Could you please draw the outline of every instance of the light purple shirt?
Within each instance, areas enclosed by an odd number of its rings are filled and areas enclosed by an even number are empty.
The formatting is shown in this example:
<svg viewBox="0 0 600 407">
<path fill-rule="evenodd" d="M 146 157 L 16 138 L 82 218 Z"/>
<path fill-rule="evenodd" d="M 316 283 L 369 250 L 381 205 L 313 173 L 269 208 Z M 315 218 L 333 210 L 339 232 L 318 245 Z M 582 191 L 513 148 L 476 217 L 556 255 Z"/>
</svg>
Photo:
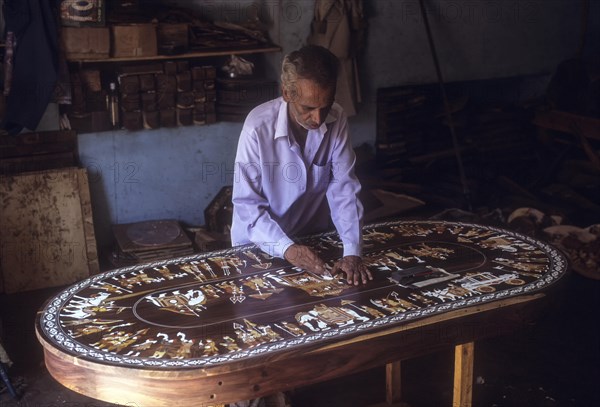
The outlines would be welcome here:
<svg viewBox="0 0 600 407">
<path fill-rule="evenodd" d="M 347 118 L 339 104 L 334 103 L 326 120 L 318 129 L 309 130 L 303 152 L 293 136 L 288 121 L 287 104 L 281 97 L 258 106 L 252 110 L 245 121 L 240 137 L 236 157 L 232 200 L 234 205 L 231 237 L 233 246 L 254 242 L 264 251 L 273 256 L 282 257 L 288 247 L 294 243 L 291 237 L 327 230 L 330 216 L 343 243 L 343 255 L 361 255 L 362 243 L 361 231 L 363 208 L 358 198 L 360 184 L 354 173 L 355 156 L 348 134 Z"/>
</svg>

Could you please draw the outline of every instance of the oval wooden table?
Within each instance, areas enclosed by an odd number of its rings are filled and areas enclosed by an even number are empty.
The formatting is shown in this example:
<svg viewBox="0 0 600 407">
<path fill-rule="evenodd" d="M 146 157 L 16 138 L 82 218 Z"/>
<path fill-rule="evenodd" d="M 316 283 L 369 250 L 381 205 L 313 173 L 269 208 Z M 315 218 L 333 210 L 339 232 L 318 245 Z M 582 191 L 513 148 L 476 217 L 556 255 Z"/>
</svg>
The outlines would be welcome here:
<svg viewBox="0 0 600 407">
<path fill-rule="evenodd" d="M 203 406 L 234 402 L 322 381 L 387 364 L 388 379 L 387 404 L 399 401 L 399 366 L 401 360 L 456 346 L 454 405 L 470 405 L 472 378 L 473 343 L 477 339 L 510 331 L 524 321 L 528 311 L 567 270 L 566 260 L 556 249 L 540 241 L 509 231 L 480 225 L 435 221 L 394 221 L 364 227 L 364 260 L 375 277 L 368 285 L 352 286 L 339 277 L 322 277 L 290 266 L 285 260 L 269 257 L 251 245 L 108 271 L 71 286 L 47 301 L 37 316 L 36 333 L 44 349 L 46 366 L 53 377 L 68 388 L 91 397 L 119 404 L 134 403 L 139 406 Z M 311 236 L 303 241 L 315 249 L 331 265 L 341 254 L 341 245 L 335 233 Z"/>
</svg>

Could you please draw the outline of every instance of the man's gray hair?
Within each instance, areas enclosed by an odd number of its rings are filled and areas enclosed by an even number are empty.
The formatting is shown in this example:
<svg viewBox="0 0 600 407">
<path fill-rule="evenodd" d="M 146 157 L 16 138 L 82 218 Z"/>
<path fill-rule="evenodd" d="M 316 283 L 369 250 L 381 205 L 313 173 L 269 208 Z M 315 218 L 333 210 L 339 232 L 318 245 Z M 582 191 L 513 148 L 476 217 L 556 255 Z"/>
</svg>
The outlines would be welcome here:
<svg viewBox="0 0 600 407">
<path fill-rule="evenodd" d="M 298 79 L 307 79 L 312 80 L 322 87 L 336 87 L 339 66 L 339 62 L 336 56 L 327 49 L 323 47 L 314 45 L 309 45 L 285 55 L 282 65 L 281 82 L 283 89 L 294 93 L 295 88 L 295 84 Z"/>
</svg>

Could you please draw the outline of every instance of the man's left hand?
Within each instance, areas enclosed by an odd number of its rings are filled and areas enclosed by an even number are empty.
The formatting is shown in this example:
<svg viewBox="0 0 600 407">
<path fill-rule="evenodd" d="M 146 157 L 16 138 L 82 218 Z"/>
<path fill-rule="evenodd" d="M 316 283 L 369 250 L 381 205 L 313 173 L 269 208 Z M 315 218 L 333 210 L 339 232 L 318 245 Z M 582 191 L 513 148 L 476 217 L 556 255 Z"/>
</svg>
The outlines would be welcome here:
<svg viewBox="0 0 600 407">
<path fill-rule="evenodd" d="M 345 273 L 348 284 L 360 285 L 360 282 L 366 284 L 368 280 L 372 280 L 373 278 L 371 273 L 363 263 L 361 257 L 357 256 L 345 256 L 334 264 L 330 274 L 334 275 L 340 272 Z"/>
</svg>

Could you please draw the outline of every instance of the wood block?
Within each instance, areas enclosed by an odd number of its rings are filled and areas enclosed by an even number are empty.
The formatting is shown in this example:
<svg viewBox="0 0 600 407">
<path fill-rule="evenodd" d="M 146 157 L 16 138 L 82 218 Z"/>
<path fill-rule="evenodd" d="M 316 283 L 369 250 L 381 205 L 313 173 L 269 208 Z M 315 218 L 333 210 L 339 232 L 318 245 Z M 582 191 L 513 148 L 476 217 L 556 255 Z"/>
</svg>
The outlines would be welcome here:
<svg viewBox="0 0 600 407">
<path fill-rule="evenodd" d="M 157 50 L 156 27 L 154 24 L 132 24 L 130 25 L 113 25 L 112 28 L 114 43 L 112 54 L 115 57 L 130 57 L 157 56 Z"/>
<path fill-rule="evenodd" d="M 155 90 L 155 78 L 153 74 L 145 74 L 139 76 L 140 86 L 140 91 L 144 92 L 151 91 Z"/>
<path fill-rule="evenodd" d="M 163 127 L 176 127 L 177 125 L 177 121 L 175 109 L 162 109 L 164 110 L 160 110 L 160 126 Z"/>
<path fill-rule="evenodd" d="M 157 94 L 153 92 L 150 92 L 141 94 L 142 110 L 145 112 L 152 112 L 157 110 Z"/>
<path fill-rule="evenodd" d="M 176 75 L 177 87 L 177 91 L 182 92 L 190 91 L 192 89 L 191 76 L 191 72 L 189 71 L 183 71 L 185 72 L 181 72 Z"/>
<path fill-rule="evenodd" d="M 177 95 L 176 107 L 182 109 L 186 109 L 193 108 L 194 106 L 194 93 L 190 91 L 186 91 L 188 92 L 178 92 Z"/>
<path fill-rule="evenodd" d="M 216 77 L 216 68 L 213 66 L 203 66 L 204 73 L 204 77 L 207 79 L 215 79 Z"/>
<path fill-rule="evenodd" d="M 206 101 L 206 93 L 204 89 L 200 89 L 202 90 L 194 90 L 194 101 L 197 103 L 205 103 Z"/>
<path fill-rule="evenodd" d="M 177 72 L 182 72 L 189 71 L 189 62 L 185 60 L 179 60 L 177 61 L 176 62 Z"/>
<path fill-rule="evenodd" d="M 177 115 L 177 124 L 180 126 L 188 126 L 193 124 L 193 108 L 191 109 L 186 109 L 178 108 L 176 109 Z"/>
<path fill-rule="evenodd" d="M 98 111 L 102 111 L 107 109 L 106 94 L 102 91 L 87 91 L 85 94 L 85 99 L 86 107 L 87 111 L 91 112 Z"/>
<path fill-rule="evenodd" d="M 170 75 L 175 75 L 177 72 L 177 65 L 175 61 L 165 61 L 163 65 L 164 73 Z"/>
<path fill-rule="evenodd" d="M 142 113 L 143 121 L 143 125 L 145 129 L 155 129 L 160 127 L 160 113 L 157 111 L 145 111 L 143 112 Z"/>
<path fill-rule="evenodd" d="M 71 284 L 99 271 L 86 170 L 72 167 L 58 170 L 52 170 L 7 176 L 0 176 L 0 231 L 2 255 L 0 259 L 1 273 L 6 294 Z"/>
<path fill-rule="evenodd" d="M 163 92 L 159 93 L 158 94 L 157 98 L 158 108 L 159 110 L 170 109 L 175 108 L 176 104 L 175 99 L 175 93 L 171 92 L 167 92 L 161 93 Z"/>
<path fill-rule="evenodd" d="M 192 73 L 192 77 L 193 81 L 203 81 L 205 78 L 205 71 L 204 67 L 200 67 L 196 66 L 197 67 L 193 67 L 191 71 Z"/>
<path fill-rule="evenodd" d="M 133 112 L 122 111 L 122 124 L 125 129 L 132 131 L 139 130 L 143 128 L 142 116 L 141 111 L 131 111 Z"/>
<path fill-rule="evenodd" d="M 217 120 L 216 113 L 206 113 L 206 124 L 212 124 L 217 122 Z"/>
<path fill-rule="evenodd" d="M 141 109 L 141 99 L 139 93 L 132 94 L 121 95 L 121 106 L 122 110 L 127 112 L 136 111 Z"/>
<path fill-rule="evenodd" d="M 177 88 L 177 83 L 175 75 L 160 74 L 155 75 L 156 87 L 157 92 L 171 92 L 171 93 L 175 92 Z"/>
<path fill-rule="evenodd" d="M 61 32 L 61 42 L 67 59 L 103 59 L 109 57 L 110 45 L 110 33 L 108 28 L 104 27 L 62 27 Z"/>
<path fill-rule="evenodd" d="M 214 90 L 208 91 L 207 89 L 206 94 L 206 101 L 209 102 L 216 102 L 217 100 L 216 90 L 215 92 Z"/>
<path fill-rule="evenodd" d="M 205 80 L 203 84 L 204 84 L 204 89 L 208 91 L 210 90 L 214 90 L 216 86 L 215 81 L 213 80 Z"/>
<path fill-rule="evenodd" d="M 120 90 L 122 94 L 137 94 L 140 90 L 140 83 L 138 75 L 130 75 L 126 76 L 120 76 Z"/>
</svg>

